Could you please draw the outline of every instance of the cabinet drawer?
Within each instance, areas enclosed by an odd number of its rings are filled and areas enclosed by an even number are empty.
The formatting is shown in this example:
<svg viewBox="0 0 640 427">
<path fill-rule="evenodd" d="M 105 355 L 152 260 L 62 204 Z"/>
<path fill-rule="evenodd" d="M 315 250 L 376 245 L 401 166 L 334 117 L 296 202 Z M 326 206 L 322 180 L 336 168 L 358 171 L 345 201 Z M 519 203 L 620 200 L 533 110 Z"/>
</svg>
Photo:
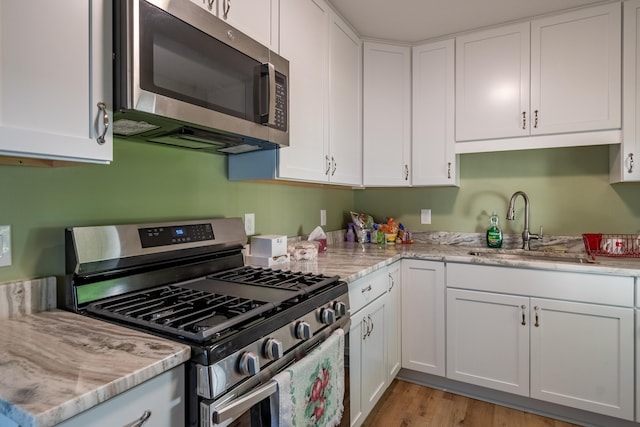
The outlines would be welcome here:
<svg viewBox="0 0 640 427">
<path fill-rule="evenodd" d="M 448 263 L 446 269 L 446 282 L 448 287 L 512 294 L 545 298 L 561 299 L 598 304 L 621 306 L 634 306 L 634 278 L 630 277 L 560 271 L 536 270 L 531 269 L 488 266 L 481 266 L 468 264 Z"/>
<path fill-rule="evenodd" d="M 382 295 L 387 291 L 388 280 L 388 273 L 386 268 L 372 273 L 349 284 L 349 298 L 350 310 L 352 315 L 377 298 Z"/>
</svg>

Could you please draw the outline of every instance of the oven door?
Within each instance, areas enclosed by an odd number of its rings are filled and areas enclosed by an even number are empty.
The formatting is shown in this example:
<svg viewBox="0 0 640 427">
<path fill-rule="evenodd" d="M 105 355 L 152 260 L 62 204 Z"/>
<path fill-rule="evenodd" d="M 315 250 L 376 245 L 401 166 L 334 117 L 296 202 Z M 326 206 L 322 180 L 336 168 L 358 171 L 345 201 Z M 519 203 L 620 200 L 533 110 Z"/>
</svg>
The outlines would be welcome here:
<svg viewBox="0 0 640 427">
<path fill-rule="evenodd" d="M 253 382 L 240 386 L 228 396 L 215 400 L 201 400 L 200 405 L 200 427 L 271 427 L 271 419 L 272 415 L 271 402 L 272 396 L 278 392 L 278 386 L 276 381 L 272 379 L 275 374 L 292 367 L 301 360 L 300 354 L 309 352 L 325 340 L 328 334 L 318 334 L 305 343 L 304 350 L 297 349 L 275 362 L 266 369 L 267 373 L 261 372 Z M 348 364 L 345 363 L 344 381 L 345 381 L 344 409 L 340 426 L 348 426 L 350 418 L 349 405 L 349 387 Z M 339 326 L 345 332 L 345 345 L 348 340 L 348 334 L 350 323 L 350 319 L 344 319 Z"/>
</svg>

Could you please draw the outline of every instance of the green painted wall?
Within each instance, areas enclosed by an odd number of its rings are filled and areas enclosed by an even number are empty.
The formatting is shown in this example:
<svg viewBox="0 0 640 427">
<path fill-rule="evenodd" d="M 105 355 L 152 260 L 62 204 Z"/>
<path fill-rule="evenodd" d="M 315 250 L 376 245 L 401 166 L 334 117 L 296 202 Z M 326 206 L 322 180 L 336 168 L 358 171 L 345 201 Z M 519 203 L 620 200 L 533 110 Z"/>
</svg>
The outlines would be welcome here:
<svg viewBox="0 0 640 427">
<path fill-rule="evenodd" d="M 64 227 L 73 226 L 238 216 L 252 211 L 256 216 L 256 233 L 261 234 L 284 234 L 290 236 L 310 233 L 320 222 L 320 209 L 327 209 L 327 230 L 341 229 L 353 204 L 353 190 L 266 183 L 231 182 L 226 179 L 226 157 L 155 145 L 116 140 L 114 146 L 114 162 L 110 165 L 86 165 L 58 168 L 45 168 L 0 166 L 0 224 L 10 224 L 12 228 L 12 266 L 0 268 L 0 282 L 12 280 L 64 274 Z"/>
<path fill-rule="evenodd" d="M 12 225 L 13 266 L 0 268 L 0 281 L 64 274 L 64 251 L 63 230 L 65 226 L 155 221 L 225 216 L 241 216 L 248 211 L 256 213 L 256 233 L 296 235 L 309 233 L 319 222 L 319 209 L 327 209 L 327 230 L 344 229 L 351 209 L 371 213 L 379 222 L 392 215 L 413 231 L 428 230 L 484 232 L 490 212 L 495 209 L 504 219 L 509 197 L 515 190 L 525 190 L 531 199 L 531 225 L 534 232 L 543 224 L 546 234 L 579 235 L 584 232 L 635 233 L 640 231 L 640 184 L 633 183 L 613 185 L 608 184 L 608 146 L 462 155 L 461 160 L 461 188 L 427 188 L 354 190 L 271 183 L 229 182 L 226 178 L 226 158 L 166 147 L 116 141 L 113 165 L 88 165 L 59 168 L 43 168 L 0 166 L 0 224 Z M 517 200 L 516 222 L 501 221 L 506 233 L 519 233 L 522 227 L 523 201 Z M 420 208 L 432 208 L 432 225 L 419 225 Z"/>
<path fill-rule="evenodd" d="M 460 188 L 369 189 L 355 192 L 355 204 L 358 210 L 372 214 L 378 222 L 392 215 L 411 230 L 438 230 L 472 232 L 484 232 L 488 226 L 490 213 L 494 210 L 499 214 L 503 230 L 508 233 L 521 233 L 523 224 L 524 203 L 521 197 L 516 202 L 516 220 L 512 222 L 504 220 L 509 199 L 516 190 L 525 190 L 531 201 L 530 230 L 536 234 L 543 225 L 545 235 L 578 235 L 587 232 L 622 233 L 640 233 L 640 183 L 609 184 L 608 146 L 585 147 L 474 154 L 462 155 L 460 163 Z M 430 208 L 432 212 L 432 225 L 420 225 L 420 208 Z"/>
</svg>

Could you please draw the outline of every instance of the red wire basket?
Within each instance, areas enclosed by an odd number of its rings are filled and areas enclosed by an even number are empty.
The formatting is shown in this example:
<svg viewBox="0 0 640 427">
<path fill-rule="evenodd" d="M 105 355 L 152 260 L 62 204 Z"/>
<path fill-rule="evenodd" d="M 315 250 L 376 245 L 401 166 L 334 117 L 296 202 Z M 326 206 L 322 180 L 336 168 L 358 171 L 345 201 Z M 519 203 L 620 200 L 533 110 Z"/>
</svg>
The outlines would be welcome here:
<svg viewBox="0 0 640 427">
<path fill-rule="evenodd" d="M 586 252 L 592 257 L 598 256 L 630 258 L 640 258 L 640 236 L 628 234 L 612 234 L 592 233 L 590 234 L 583 234 L 583 239 Z"/>
</svg>

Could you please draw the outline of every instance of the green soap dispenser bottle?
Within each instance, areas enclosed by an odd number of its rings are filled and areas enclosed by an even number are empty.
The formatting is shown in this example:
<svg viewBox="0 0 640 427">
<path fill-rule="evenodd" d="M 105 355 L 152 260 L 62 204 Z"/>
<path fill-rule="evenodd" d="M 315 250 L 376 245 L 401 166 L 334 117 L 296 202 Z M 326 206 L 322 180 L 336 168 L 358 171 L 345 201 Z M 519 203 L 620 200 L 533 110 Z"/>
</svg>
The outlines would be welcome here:
<svg viewBox="0 0 640 427">
<path fill-rule="evenodd" d="M 486 234 L 487 246 L 491 248 L 501 248 L 503 239 L 502 232 L 498 224 L 498 216 L 494 210 L 490 218 L 490 226 L 487 230 Z"/>
</svg>

